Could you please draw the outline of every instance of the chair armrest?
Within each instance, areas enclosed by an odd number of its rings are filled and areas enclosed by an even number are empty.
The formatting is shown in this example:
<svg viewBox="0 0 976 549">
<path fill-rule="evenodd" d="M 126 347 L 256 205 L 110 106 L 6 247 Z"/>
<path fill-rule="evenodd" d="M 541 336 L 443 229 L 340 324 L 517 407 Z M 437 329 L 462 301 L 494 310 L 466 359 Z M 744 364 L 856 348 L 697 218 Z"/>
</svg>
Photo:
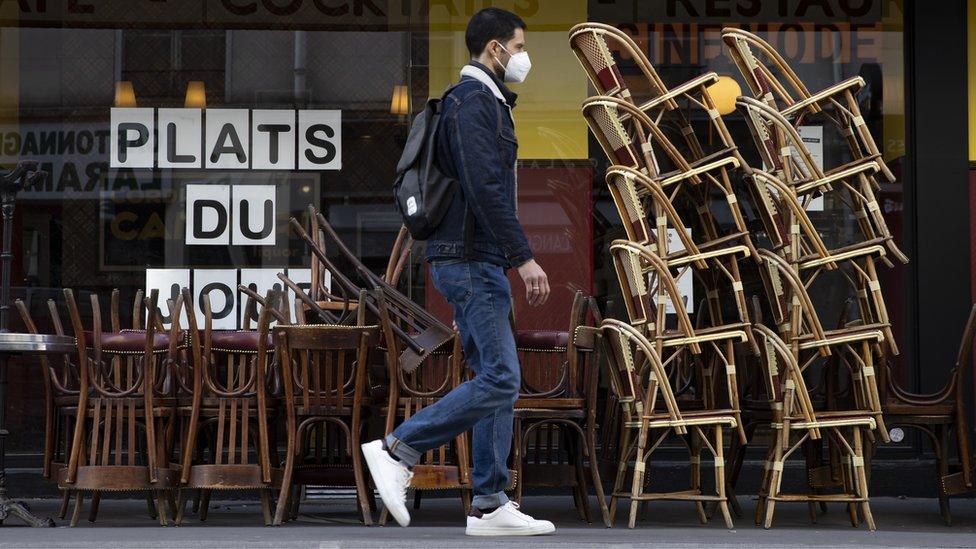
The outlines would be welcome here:
<svg viewBox="0 0 976 549">
<path fill-rule="evenodd" d="M 718 77 L 716 73 L 710 72 L 690 80 L 671 89 L 666 93 L 655 98 L 641 105 L 639 109 L 646 112 L 648 110 L 658 106 L 662 103 L 672 100 L 689 91 L 699 86 L 711 84 L 718 81 Z"/>
<path fill-rule="evenodd" d="M 865 82 L 862 77 L 856 76 L 829 87 L 807 98 L 797 102 L 782 110 L 780 114 L 788 119 L 792 116 L 797 115 L 800 110 L 809 107 L 827 99 L 836 94 L 849 88 L 853 88 L 852 91 L 856 92 L 865 86 Z"/>
</svg>

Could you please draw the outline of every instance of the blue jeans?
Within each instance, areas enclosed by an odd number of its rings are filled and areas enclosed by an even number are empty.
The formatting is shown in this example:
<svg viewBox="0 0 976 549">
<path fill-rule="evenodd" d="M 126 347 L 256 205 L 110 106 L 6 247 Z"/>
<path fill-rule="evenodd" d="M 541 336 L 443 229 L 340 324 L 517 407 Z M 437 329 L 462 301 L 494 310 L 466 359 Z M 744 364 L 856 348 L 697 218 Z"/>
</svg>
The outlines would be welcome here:
<svg viewBox="0 0 976 549">
<path fill-rule="evenodd" d="M 474 507 L 481 509 L 501 506 L 509 501 L 504 491 L 509 481 L 507 461 L 511 447 L 513 424 L 513 407 L 520 389 L 520 368 L 509 317 L 511 306 L 511 288 L 502 267 L 490 263 L 458 259 L 433 261 L 431 271 L 435 287 L 452 306 L 468 367 L 476 374 L 474 379 L 462 383 L 434 404 L 421 410 L 394 430 L 386 439 L 387 448 L 410 467 L 418 462 L 422 453 L 446 443 L 467 430 L 472 429 Z"/>
</svg>

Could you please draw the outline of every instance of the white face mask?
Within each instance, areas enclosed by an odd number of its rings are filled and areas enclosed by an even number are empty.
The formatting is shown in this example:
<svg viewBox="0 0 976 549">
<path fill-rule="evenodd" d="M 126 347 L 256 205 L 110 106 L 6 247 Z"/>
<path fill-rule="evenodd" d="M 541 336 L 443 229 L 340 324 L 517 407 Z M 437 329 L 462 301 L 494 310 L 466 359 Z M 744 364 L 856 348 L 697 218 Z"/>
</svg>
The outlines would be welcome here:
<svg viewBox="0 0 976 549">
<path fill-rule="evenodd" d="M 504 69 L 504 81 L 507 83 L 519 83 L 524 82 L 531 68 L 531 62 L 527 52 L 520 52 L 513 55 L 499 42 L 499 46 L 507 53 L 511 56 L 507 65 L 503 65 L 497 57 L 493 57 Z"/>
</svg>

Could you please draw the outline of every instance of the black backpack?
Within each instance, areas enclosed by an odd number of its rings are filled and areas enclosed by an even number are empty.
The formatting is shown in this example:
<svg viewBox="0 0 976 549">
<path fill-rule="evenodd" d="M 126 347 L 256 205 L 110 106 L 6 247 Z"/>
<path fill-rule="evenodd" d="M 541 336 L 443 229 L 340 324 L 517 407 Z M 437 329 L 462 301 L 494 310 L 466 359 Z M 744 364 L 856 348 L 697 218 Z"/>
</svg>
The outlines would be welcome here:
<svg viewBox="0 0 976 549">
<path fill-rule="evenodd" d="M 450 86 L 441 97 L 429 99 L 423 111 L 414 118 L 403 152 L 397 166 L 394 187 L 395 202 L 405 225 L 411 236 L 416 240 L 425 240 L 431 235 L 445 214 L 458 187 L 457 180 L 442 173 L 435 164 L 436 150 L 436 136 L 442 110 L 442 99 L 456 86 Z"/>
</svg>

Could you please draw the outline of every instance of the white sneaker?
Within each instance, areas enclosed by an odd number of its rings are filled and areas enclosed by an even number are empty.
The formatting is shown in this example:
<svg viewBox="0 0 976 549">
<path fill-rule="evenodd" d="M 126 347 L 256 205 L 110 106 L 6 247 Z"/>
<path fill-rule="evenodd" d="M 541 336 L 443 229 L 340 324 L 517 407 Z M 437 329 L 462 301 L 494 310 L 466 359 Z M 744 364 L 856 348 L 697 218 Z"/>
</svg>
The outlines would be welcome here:
<svg viewBox="0 0 976 549">
<path fill-rule="evenodd" d="M 520 511 L 518 503 L 511 501 L 493 511 L 480 517 L 468 516 L 467 520 L 466 535 L 477 536 L 525 536 L 549 534 L 555 532 L 555 526 L 549 521 L 535 519 Z"/>
<path fill-rule="evenodd" d="M 390 513 L 399 524 L 404 527 L 408 526 L 410 522 L 410 516 L 405 504 L 407 491 L 414 473 L 402 463 L 391 457 L 388 452 L 384 449 L 382 440 L 378 439 L 361 445 L 362 452 L 375 485 L 383 502 Z"/>
</svg>

